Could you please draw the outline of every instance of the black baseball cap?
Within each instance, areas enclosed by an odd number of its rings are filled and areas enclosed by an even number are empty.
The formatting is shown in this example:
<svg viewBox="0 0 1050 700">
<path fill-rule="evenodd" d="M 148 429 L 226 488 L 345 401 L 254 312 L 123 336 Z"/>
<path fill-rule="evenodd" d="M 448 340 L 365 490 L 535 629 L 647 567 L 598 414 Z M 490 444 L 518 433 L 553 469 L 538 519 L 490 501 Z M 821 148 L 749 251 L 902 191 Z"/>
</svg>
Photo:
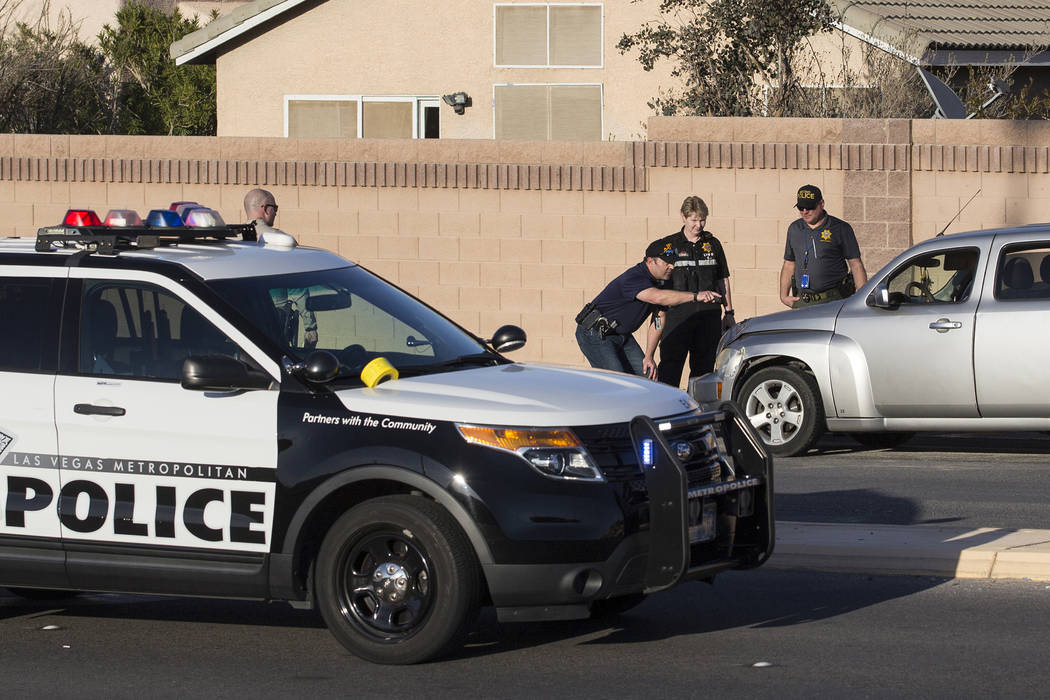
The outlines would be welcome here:
<svg viewBox="0 0 1050 700">
<path fill-rule="evenodd" d="M 814 209 L 822 200 L 822 194 L 820 189 L 814 185 L 804 185 L 797 191 L 797 201 L 796 208 Z"/>
<path fill-rule="evenodd" d="M 677 251 L 670 242 L 665 242 L 660 239 L 649 244 L 644 255 L 648 258 L 660 258 L 667 262 L 673 263 L 677 258 Z"/>
</svg>

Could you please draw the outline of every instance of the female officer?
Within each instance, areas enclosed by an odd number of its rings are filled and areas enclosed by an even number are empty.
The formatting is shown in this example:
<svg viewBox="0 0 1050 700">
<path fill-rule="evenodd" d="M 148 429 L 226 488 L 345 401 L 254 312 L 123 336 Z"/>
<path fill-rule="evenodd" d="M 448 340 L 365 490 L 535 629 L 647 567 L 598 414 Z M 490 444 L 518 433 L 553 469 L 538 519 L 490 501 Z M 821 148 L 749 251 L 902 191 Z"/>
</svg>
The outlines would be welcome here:
<svg viewBox="0 0 1050 700">
<path fill-rule="evenodd" d="M 720 292 L 721 298 L 710 301 L 699 300 L 668 309 L 666 323 L 660 343 L 659 381 L 675 386 L 679 385 L 686 356 L 689 355 L 690 377 L 698 376 L 712 371 L 717 347 L 723 328 L 732 325 L 734 315 L 729 282 L 729 270 L 724 251 L 719 240 L 704 230 L 709 210 L 702 198 L 691 196 L 682 201 L 681 212 L 683 224 L 681 231 L 661 239 L 677 251 L 671 278 L 671 285 L 674 290 L 693 292 Z M 722 315 L 723 304 L 725 308 L 725 324 Z"/>
</svg>

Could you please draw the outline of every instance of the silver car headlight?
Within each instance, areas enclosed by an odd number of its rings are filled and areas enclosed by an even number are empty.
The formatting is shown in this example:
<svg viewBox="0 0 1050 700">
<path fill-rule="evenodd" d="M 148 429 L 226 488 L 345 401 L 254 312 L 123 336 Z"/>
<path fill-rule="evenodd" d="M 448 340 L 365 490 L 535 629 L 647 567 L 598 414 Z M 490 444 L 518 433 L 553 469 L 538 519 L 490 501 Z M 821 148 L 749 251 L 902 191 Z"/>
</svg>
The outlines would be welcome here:
<svg viewBox="0 0 1050 700">
<path fill-rule="evenodd" d="M 561 479 L 581 481 L 604 481 L 604 477 L 593 458 L 571 430 L 556 428 L 515 428 L 457 424 L 457 430 L 467 442 L 505 451 L 516 454 L 544 476 Z"/>
<path fill-rule="evenodd" d="M 749 318 L 734 324 L 726 333 L 725 332 L 722 336 L 717 347 L 719 352 L 726 348 L 742 335 L 744 334 L 749 323 Z"/>
<path fill-rule="evenodd" d="M 720 351 L 716 358 L 714 365 L 714 372 L 724 379 L 734 378 L 739 371 L 745 357 L 745 353 L 741 348 L 726 347 Z"/>
</svg>

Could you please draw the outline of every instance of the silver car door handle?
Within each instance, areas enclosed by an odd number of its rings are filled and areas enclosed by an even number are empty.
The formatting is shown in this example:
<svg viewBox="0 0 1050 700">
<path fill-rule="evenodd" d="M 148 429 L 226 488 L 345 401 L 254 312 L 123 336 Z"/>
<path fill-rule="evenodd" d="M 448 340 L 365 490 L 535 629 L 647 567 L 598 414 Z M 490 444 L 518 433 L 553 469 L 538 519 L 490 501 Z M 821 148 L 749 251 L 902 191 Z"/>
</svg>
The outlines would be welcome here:
<svg viewBox="0 0 1050 700">
<path fill-rule="evenodd" d="M 962 324 L 961 322 L 953 321 L 947 318 L 942 318 L 929 324 L 929 328 L 937 331 L 941 333 L 947 332 L 949 330 L 961 328 Z"/>
</svg>

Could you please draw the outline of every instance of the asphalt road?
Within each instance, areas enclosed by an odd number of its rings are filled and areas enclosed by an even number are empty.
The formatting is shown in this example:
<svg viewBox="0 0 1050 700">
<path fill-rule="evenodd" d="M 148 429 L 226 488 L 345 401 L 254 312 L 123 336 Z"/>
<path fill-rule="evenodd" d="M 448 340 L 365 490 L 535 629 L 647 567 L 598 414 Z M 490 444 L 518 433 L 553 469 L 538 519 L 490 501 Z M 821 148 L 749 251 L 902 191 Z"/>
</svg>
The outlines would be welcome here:
<svg viewBox="0 0 1050 700">
<path fill-rule="evenodd" d="M 940 524 L 964 527 L 1050 528 L 1050 435 L 1042 433 L 990 434 L 959 434 L 920 434 L 899 448 L 875 450 L 865 448 L 844 435 L 830 435 L 818 443 L 817 449 L 803 457 L 775 459 L 776 519 L 821 522 L 900 524 Z"/>
<path fill-rule="evenodd" d="M 66 602 L 30 603 L 0 593 L 0 655 L 5 697 L 92 698 L 243 697 L 614 697 L 875 698 L 1044 697 L 1050 674 L 1045 658 L 1050 632 L 1041 621 L 1050 616 L 1050 586 L 1028 582 L 999 582 L 805 573 L 762 569 L 723 575 L 713 587 L 695 582 L 654 596 L 626 615 L 600 622 L 496 624 L 490 610 L 483 615 L 462 652 L 450 659 L 414 667 L 391 668 L 371 665 L 346 654 L 313 613 L 278 604 L 212 600 L 93 595 Z"/>
</svg>

